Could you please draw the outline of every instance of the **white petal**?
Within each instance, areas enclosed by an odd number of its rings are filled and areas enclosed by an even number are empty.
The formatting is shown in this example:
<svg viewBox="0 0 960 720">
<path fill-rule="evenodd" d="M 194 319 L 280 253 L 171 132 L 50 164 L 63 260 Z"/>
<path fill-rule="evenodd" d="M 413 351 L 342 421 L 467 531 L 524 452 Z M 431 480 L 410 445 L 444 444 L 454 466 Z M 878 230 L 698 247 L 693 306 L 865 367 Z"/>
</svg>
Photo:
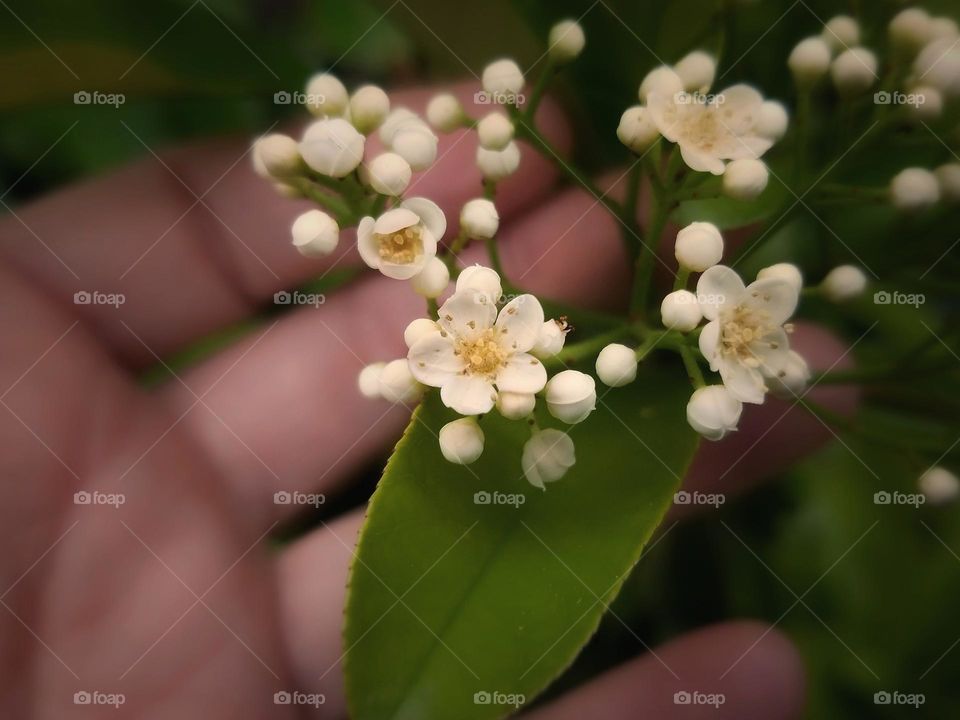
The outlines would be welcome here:
<svg viewBox="0 0 960 720">
<path fill-rule="evenodd" d="M 424 264 L 434 257 L 435 257 L 438 245 L 436 236 L 425 227 L 421 233 L 422 253 Z"/>
<path fill-rule="evenodd" d="M 765 384 L 761 373 L 755 368 L 750 368 L 735 360 L 722 360 L 719 364 L 719 371 L 725 387 L 736 398 L 742 402 L 757 404 L 762 404 L 764 400 Z"/>
<path fill-rule="evenodd" d="M 441 400 L 445 405 L 461 415 L 476 415 L 488 413 L 495 405 L 496 393 L 492 383 L 487 378 L 471 375 L 458 375 L 441 387 Z"/>
<path fill-rule="evenodd" d="M 377 241 L 374 239 L 373 234 L 375 222 L 372 217 L 364 217 L 360 222 L 357 229 L 357 244 L 359 253 L 364 262 L 370 267 L 374 269 L 379 269 L 380 265 L 379 248 Z"/>
<path fill-rule="evenodd" d="M 744 291 L 744 284 L 739 275 L 729 267 L 721 265 L 715 265 L 702 273 L 697 284 L 697 296 L 704 316 L 709 320 L 713 320 L 717 318 L 720 308 L 728 304 L 737 304 Z"/>
<path fill-rule="evenodd" d="M 699 172 L 709 172 L 715 175 L 722 175 L 725 169 L 725 163 L 714 154 L 708 154 L 699 150 L 690 144 L 681 142 L 679 146 L 680 147 L 681 155 L 686 165 L 692 169 Z"/>
<path fill-rule="evenodd" d="M 427 259 L 423 254 L 411 263 L 401 264 L 385 261 L 381 261 L 379 269 L 383 275 L 390 278 L 400 280 L 407 280 L 412 278 L 421 272 L 426 263 Z"/>
<path fill-rule="evenodd" d="M 760 362 L 760 371 L 767 376 L 776 376 L 787 367 L 791 360 L 791 354 L 788 335 L 782 328 L 778 328 L 750 345 L 750 349 Z"/>
<path fill-rule="evenodd" d="M 720 324 L 719 320 L 713 320 L 703 327 L 698 340 L 700 349 L 705 358 L 709 363 L 712 371 L 717 372 L 717 359 L 719 347 L 720 328 Z"/>
<path fill-rule="evenodd" d="M 408 353 L 408 357 L 411 373 L 419 382 L 434 387 L 441 387 L 450 381 L 464 369 L 464 364 L 461 358 L 456 355 L 453 339 L 448 335 L 444 337 L 439 333 L 434 333 L 415 342 Z"/>
<path fill-rule="evenodd" d="M 752 87 L 743 84 L 739 84 L 728 88 L 717 96 L 723 98 L 723 103 L 718 105 L 716 112 L 719 112 L 722 125 L 731 132 L 737 135 L 742 135 L 750 132 L 756 126 L 763 102 L 763 97 Z"/>
<path fill-rule="evenodd" d="M 798 292 L 792 284 L 784 280 L 775 279 L 753 281 L 745 290 L 744 301 L 749 307 L 766 314 L 770 322 L 777 326 L 781 325 L 791 317 L 796 309 L 799 299 Z"/>
<path fill-rule="evenodd" d="M 438 322 L 442 328 L 456 337 L 470 341 L 493 326 L 496 316 L 496 308 L 483 293 L 479 293 L 471 290 L 456 292 L 440 308 L 438 314 Z"/>
<path fill-rule="evenodd" d="M 434 237 L 437 241 L 441 240 L 445 233 L 447 224 L 444 213 L 436 203 L 426 198 L 421 197 L 407 198 L 401 203 L 400 207 L 410 210 L 417 214 L 425 227 Z"/>
<path fill-rule="evenodd" d="M 525 294 L 515 298 L 505 305 L 500 312 L 496 322 L 497 338 L 501 346 L 513 352 L 526 352 L 535 346 L 544 321 L 544 312 L 539 302 L 533 295 Z"/>
<path fill-rule="evenodd" d="M 374 228 L 374 232 L 381 234 L 388 234 L 396 232 L 402 229 L 419 224 L 420 218 L 414 211 L 401 207 L 385 211 L 376 221 Z"/>
<path fill-rule="evenodd" d="M 495 380 L 498 391 L 528 394 L 536 393 L 543 389 L 547 380 L 546 370 L 542 363 L 531 355 L 526 353 L 516 353 L 509 357 L 505 365 L 498 373 Z"/>
</svg>

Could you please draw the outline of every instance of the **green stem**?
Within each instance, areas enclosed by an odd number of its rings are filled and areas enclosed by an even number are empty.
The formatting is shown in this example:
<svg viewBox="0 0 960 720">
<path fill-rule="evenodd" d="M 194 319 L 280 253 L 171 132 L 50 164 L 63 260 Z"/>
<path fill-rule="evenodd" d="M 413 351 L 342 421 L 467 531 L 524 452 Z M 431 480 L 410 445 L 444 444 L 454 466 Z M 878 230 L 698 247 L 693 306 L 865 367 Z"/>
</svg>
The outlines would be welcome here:
<svg viewBox="0 0 960 720">
<path fill-rule="evenodd" d="M 578 362 L 584 359 L 589 358 L 597 354 L 607 345 L 630 335 L 631 327 L 627 325 L 622 325 L 614 329 L 578 343 L 568 345 L 556 355 L 545 360 L 544 364 L 548 369 L 561 368 L 569 364 Z"/>
<path fill-rule="evenodd" d="M 680 346 L 679 351 L 689 378 L 695 389 L 704 388 L 706 384 L 702 372 L 690 346 L 684 344 Z"/>
<path fill-rule="evenodd" d="M 304 196 L 320 205 L 334 214 L 339 224 L 343 227 L 352 225 L 356 218 L 356 213 L 347 202 L 340 198 L 325 192 L 308 179 L 302 179 L 292 183 Z"/>
<path fill-rule="evenodd" d="M 539 76 L 537 81 L 532 89 L 530 98 L 523 113 L 531 122 L 542 98 L 550 82 L 553 78 L 558 68 L 554 59 L 548 54 L 543 70 Z"/>
<path fill-rule="evenodd" d="M 662 196 L 654 203 L 646 237 L 635 264 L 635 273 L 631 297 L 630 312 L 631 317 L 642 317 L 646 307 L 658 249 L 661 243 L 661 239 L 669 214 L 670 202 L 666 196 Z"/>
<path fill-rule="evenodd" d="M 626 196 L 623 206 L 623 215 L 622 220 L 625 226 L 623 232 L 626 246 L 630 251 L 630 256 L 635 259 L 639 253 L 640 247 L 639 241 L 640 231 L 637 213 L 643 169 L 643 162 L 638 160 L 630 169 L 628 177 Z"/>
<path fill-rule="evenodd" d="M 690 270 L 686 268 L 680 267 L 677 272 L 673 288 L 674 291 L 686 289 L 690 274 Z"/>
<path fill-rule="evenodd" d="M 485 240 L 485 247 L 491 263 L 492 268 L 499 274 L 501 278 L 505 279 L 506 275 L 503 269 L 496 240 L 495 238 L 489 238 Z"/>
</svg>

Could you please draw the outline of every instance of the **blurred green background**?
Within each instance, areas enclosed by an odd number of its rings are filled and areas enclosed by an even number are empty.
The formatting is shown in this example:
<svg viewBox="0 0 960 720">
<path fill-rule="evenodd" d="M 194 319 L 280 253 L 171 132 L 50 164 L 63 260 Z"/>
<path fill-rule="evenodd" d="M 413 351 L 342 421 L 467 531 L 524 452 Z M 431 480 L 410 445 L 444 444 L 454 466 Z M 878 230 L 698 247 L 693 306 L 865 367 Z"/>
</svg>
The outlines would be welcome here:
<svg viewBox="0 0 960 720">
<path fill-rule="evenodd" d="M 960 612 L 960 514 L 956 505 L 918 508 L 875 505 L 872 495 L 880 489 L 914 492 L 917 475 L 936 460 L 960 471 L 960 325 L 957 321 L 960 251 L 943 254 L 960 236 L 959 213 L 943 208 L 906 220 L 883 206 L 820 206 L 815 196 L 798 204 L 786 193 L 778 212 L 767 212 L 769 239 L 743 260 L 748 273 L 770 262 L 793 259 L 814 282 L 833 266 L 858 256 L 882 278 L 880 287 L 927 294 L 923 308 L 879 306 L 867 299 L 844 309 L 809 302 L 803 311 L 853 339 L 880 321 L 855 349 L 862 364 L 903 358 L 904 377 L 869 383 L 861 418 L 834 443 L 760 491 L 670 529 L 641 562 L 615 609 L 650 646 L 708 622 L 742 616 L 763 618 L 790 634 L 802 649 L 810 675 L 809 717 L 960 717 Z M 790 48 L 840 11 L 859 17 L 867 47 L 884 50 L 886 22 L 903 4 L 884 0 L 631 1 L 504 0 L 457 4 L 446 0 L 352 0 L 340 2 L 205 0 L 156 0 L 152 2 L 33 0 L 0 6 L 0 184 L 11 207 L 71 181 L 143 156 L 144 148 L 121 121 L 153 148 L 226 132 L 252 136 L 300 108 L 273 103 L 274 92 L 299 90 L 309 73 L 331 68 L 350 86 L 372 81 L 389 86 L 470 77 L 497 55 L 512 54 L 524 68 L 540 58 L 548 26 L 561 17 L 580 17 L 589 39 L 584 55 L 562 78 L 558 91 L 578 129 L 578 160 L 593 171 L 625 160 L 613 131 L 624 107 L 635 102 L 638 83 L 649 69 L 699 46 L 721 54 L 721 87 L 745 79 L 792 106 L 793 88 L 784 63 Z M 802 162 L 774 153 L 771 165 L 790 187 L 804 186 L 804 172 L 819 176 L 855 145 L 831 171 L 831 181 L 882 187 L 898 169 L 911 165 L 933 167 L 958 154 L 956 113 L 931 126 L 895 127 L 859 141 L 875 110 L 869 101 L 841 109 L 828 95 L 818 99 L 814 141 Z M 551 691 L 551 695 L 643 649 L 616 621 L 606 622 L 571 671 Z M 874 705 L 875 691 L 924 692 L 927 702 L 919 709 Z M 121 107 L 74 105 L 73 94 L 81 90 L 125 94 Z M 350 496 L 324 509 L 328 514 L 364 500 L 377 476 L 378 465 Z M 940 372 L 909 371 L 918 356 L 942 366 Z M 931 12 L 955 12 L 955 0 L 925 2 Z"/>
</svg>

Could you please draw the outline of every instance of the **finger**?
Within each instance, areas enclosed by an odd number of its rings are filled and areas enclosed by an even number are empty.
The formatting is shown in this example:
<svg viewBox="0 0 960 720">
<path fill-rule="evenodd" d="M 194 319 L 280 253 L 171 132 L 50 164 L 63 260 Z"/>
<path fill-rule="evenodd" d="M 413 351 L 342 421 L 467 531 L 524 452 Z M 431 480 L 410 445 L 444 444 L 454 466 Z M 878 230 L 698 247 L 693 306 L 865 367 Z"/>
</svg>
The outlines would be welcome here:
<svg viewBox="0 0 960 720">
<path fill-rule="evenodd" d="M 801 660 L 793 645 L 780 633 L 756 622 L 732 622 L 706 628 L 683 636 L 649 654 L 612 670 L 530 715 L 531 720 L 579 720 L 586 717 L 602 717 L 606 720 L 632 720 L 641 716 L 664 720 L 726 717 L 741 720 L 787 720 L 800 717 L 803 709 L 805 680 Z"/>
<path fill-rule="evenodd" d="M 289 229 L 293 218 L 312 204 L 280 198 L 263 179 L 253 174 L 247 140 L 225 139 L 185 147 L 169 152 L 149 147 L 132 126 L 117 128 L 136 146 L 144 145 L 144 160 L 103 177 L 62 190 L 17 211 L 0 223 L 0 246 L 28 274 L 65 305 L 77 311 L 120 356 L 133 363 L 154 362 L 151 351 L 164 356 L 192 340 L 247 316 L 276 290 L 319 276 L 331 267 L 360 263 L 351 234 L 345 232 L 338 252 L 324 260 L 306 261 L 289 244 Z M 476 134 L 465 130 L 441 136 L 437 163 L 414 178 L 411 192 L 433 198 L 453 219 L 464 201 L 481 193 L 480 173 L 475 166 Z M 555 175 L 549 163 L 525 148 L 519 172 L 504 183 L 500 211 L 508 218 L 547 192 Z M 568 134 L 557 105 L 546 102 L 538 114 L 538 122 L 560 147 L 568 145 Z M 123 305 L 74 304 L 74 292 L 91 291 L 123 294 Z M 419 89 L 395 93 L 393 105 L 422 110 L 432 91 Z M 466 101 L 476 87 L 461 85 L 454 90 Z M 144 343 L 131 336 L 122 323 L 134 329 Z M 371 153 L 376 151 L 378 140 L 371 141 Z"/>
</svg>

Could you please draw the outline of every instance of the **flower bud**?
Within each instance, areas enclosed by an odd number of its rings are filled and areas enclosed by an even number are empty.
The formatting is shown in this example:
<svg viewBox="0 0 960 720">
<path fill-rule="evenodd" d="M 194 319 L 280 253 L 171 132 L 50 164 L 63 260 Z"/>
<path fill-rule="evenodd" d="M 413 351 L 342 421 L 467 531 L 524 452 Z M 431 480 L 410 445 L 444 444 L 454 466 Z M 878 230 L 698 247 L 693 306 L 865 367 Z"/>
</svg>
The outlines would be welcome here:
<svg viewBox="0 0 960 720">
<path fill-rule="evenodd" d="M 337 178 L 345 177 L 358 167 L 363 158 L 365 139 L 350 123 L 341 118 L 317 120 L 308 127 L 299 145 L 300 154 L 310 167 L 321 174 Z"/>
<path fill-rule="evenodd" d="M 597 374 L 601 382 L 610 387 L 620 387 L 635 381 L 638 365 L 635 350 L 624 345 L 614 343 L 604 347 L 598 355 L 595 366 Z"/>
<path fill-rule="evenodd" d="M 273 185 L 274 190 L 282 197 L 290 199 L 300 199 L 304 197 L 300 189 L 287 183 L 281 182 L 275 182 Z"/>
<path fill-rule="evenodd" d="M 624 145 L 637 154 L 644 154 L 660 137 L 660 133 L 645 107 L 639 105 L 628 108 L 622 115 L 617 130 L 617 136 Z"/>
<path fill-rule="evenodd" d="M 940 198 L 940 187 L 935 174 L 923 168 L 907 168 L 896 175 L 892 180 L 890 186 L 891 201 L 896 208 L 906 211 L 918 211 L 936 204 Z"/>
<path fill-rule="evenodd" d="M 462 270 L 457 279 L 455 292 L 472 291 L 485 297 L 488 302 L 495 305 L 501 297 L 502 289 L 500 277 L 494 270 L 480 265 L 473 265 Z"/>
<path fill-rule="evenodd" d="M 390 148 L 396 135 L 402 128 L 411 127 L 417 128 L 425 126 L 424 122 L 418 115 L 407 108 L 403 107 L 399 107 L 390 111 L 378 129 L 378 134 L 382 142 Z"/>
<path fill-rule="evenodd" d="M 361 133 L 368 134 L 380 126 L 389 112 L 390 106 L 389 98 L 383 89 L 374 85 L 367 85 L 358 88 L 350 98 L 349 104 L 350 114 L 350 120 Z"/>
<path fill-rule="evenodd" d="M 806 390 L 812 375 L 805 359 L 795 351 L 791 350 L 784 366 L 775 373 L 771 374 L 765 379 L 770 392 L 775 396 L 786 399 L 794 399 L 798 397 Z"/>
<path fill-rule="evenodd" d="M 585 45 L 585 35 L 580 23 L 568 19 L 556 23 L 550 30 L 548 38 L 548 51 L 551 58 L 558 63 L 565 63 L 571 61 L 580 55 Z"/>
<path fill-rule="evenodd" d="M 810 37 L 799 42 L 793 49 L 788 58 L 788 65 L 797 83 L 803 85 L 813 84 L 821 78 L 829 69 L 831 60 L 831 49 L 821 37 Z"/>
<path fill-rule="evenodd" d="M 704 92 L 710 88 L 714 81 L 716 70 L 716 61 L 710 54 L 698 50 L 688 54 L 675 64 L 673 69 L 680 78 L 683 84 L 683 89 L 689 92 Z"/>
<path fill-rule="evenodd" d="M 393 137 L 390 145 L 393 151 L 405 159 L 413 170 L 423 170 L 429 167 L 436 160 L 438 148 L 438 138 L 425 123 L 419 121 L 415 123 L 408 123 L 399 128 Z"/>
<path fill-rule="evenodd" d="M 497 112 L 492 112 L 483 117 L 477 125 L 479 143 L 484 149 L 500 151 L 514 138 L 514 125 L 504 114 Z"/>
<path fill-rule="evenodd" d="M 396 197 L 401 195 L 408 186 L 412 176 L 412 169 L 406 160 L 397 153 L 385 152 L 375 157 L 367 166 L 365 179 L 374 190 L 381 194 Z"/>
<path fill-rule="evenodd" d="M 440 258 L 433 257 L 426 264 L 421 272 L 412 279 L 412 286 L 415 292 L 426 298 L 435 298 L 441 295 L 446 289 L 450 280 L 449 268 Z"/>
<path fill-rule="evenodd" d="M 960 97 L 960 41 L 948 38 L 934 41 L 925 46 L 915 60 L 913 67 L 913 74 L 922 82 L 939 90 L 948 98 L 955 98 Z"/>
<path fill-rule="evenodd" d="M 762 136 L 775 142 L 787 134 L 787 130 L 790 120 L 785 107 L 774 100 L 766 100 L 760 107 L 760 114 L 757 120 L 757 132 Z"/>
<path fill-rule="evenodd" d="M 791 263 L 778 263 L 759 270 L 757 277 L 758 280 L 765 280 L 772 279 L 781 280 L 786 282 L 793 286 L 797 293 L 799 294 L 803 286 L 803 278 L 800 269 L 795 265 Z"/>
<path fill-rule="evenodd" d="M 453 94 L 443 93 L 433 97 L 428 104 L 426 110 L 426 117 L 431 126 L 441 132 L 450 132 L 462 125 L 465 118 L 463 109 L 459 101 Z"/>
<path fill-rule="evenodd" d="M 382 371 L 385 366 L 384 362 L 377 362 L 368 365 L 363 368 L 358 375 L 357 382 L 358 388 L 360 392 L 365 398 L 372 399 L 377 399 L 381 397 L 380 392 L 380 378 Z"/>
<path fill-rule="evenodd" d="M 292 242 L 297 251 L 306 257 L 319 257 L 327 255 L 334 251 L 337 246 L 339 238 L 339 228 L 335 220 L 325 212 L 314 208 L 298 216 L 293 223 L 291 228 Z"/>
<path fill-rule="evenodd" d="M 894 48 L 904 53 L 910 53 L 916 51 L 932 39 L 931 17 L 927 11 L 921 8 L 908 8 L 897 14 L 890 22 L 888 28 L 889 38 Z"/>
<path fill-rule="evenodd" d="M 347 109 L 348 101 L 348 93 L 342 82 L 331 74 L 321 73 L 313 76 L 309 79 L 305 89 L 306 99 L 306 107 L 311 114 L 321 117 L 328 116 L 339 116 Z"/>
<path fill-rule="evenodd" d="M 850 16 L 840 15 L 833 18 L 826 23 L 821 36 L 835 54 L 845 49 L 856 46 L 860 43 L 860 27 L 857 21 Z"/>
<path fill-rule="evenodd" d="M 722 235 L 715 225 L 705 222 L 694 222 L 681 230 L 677 236 L 675 248 L 675 255 L 682 268 L 697 272 L 701 272 L 719 263 L 722 258 L 724 246 Z"/>
<path fill-rule="evenodd" d="M 427 318 L 416 318 L 408 324 L 404 332 L 404 342 L 409 349 L 418 341 L 424 338 L 440 332 L 440 329 L 436 322 Z"/>
<path fill-rule="evenodd" d="M 470 464 L 479 458 L 483 451 L 484 445 L 484 435 L 478 423 L 474 417 L 465 417 L 446 423 L 439 431 L 439 442 L 441 451 L 445 459 L 452 463 L 463 465 Z"/>
<path fill-rule="evenodd" d="M 672 292 L 665 296 L 661 304 L 661 319 L 664 326 L 682 332 L 688 332 L 696 328 L 703 317 L 702 312 L 697 296 L 690 291 L 681 289 Z"/>
<path fill-rule="evenodd" d="M 543 490 L 545 483 L 557 481 L 562 478 L 575 463 L 575 451 L 573 441 L 567 434 L 555 429 L 546 429 L 534 433 L 525 444 L 522 452 L 521 465 L 525 476 L 532 486 Z"/>
<path fill-rule="evenodd" d="M 523 74 L 519 67 L 512 59 L 502 59 L 486 65 L 482 73 L 482 87 L 486 92 L 494 94 L 518 94 L 523 87 L 524 83 Z"/>
<path fill-rule="evenodd" d="M 938 466 L 928 469 L 919 479 L 918 484 L 921 491 L 932 504 L 942 504 L 954 500 L 960 493 L 960 481 L 955 475 L 945 468 Z"/>
<path fill-rule="evenodd" d="M 461 211 L 460 220 L 461 228 L 466 235 L 471 238 L 486 240 L 495 236 L 499 226 L 499 215 L 493 202 L 484 198 L 476 198 L 466 202 Z"/>
<path fill-rule="evenodd" d="M 960 27 L 956 21 L 951 17 L 933 17 L 930 22 L 930 36 L 932 41 L 947 39 L 952 41 L 960 37 Z"/>
<path fill-rule="evenodd" d="M 267 177 L 276 178 L 283 178 L 299 174 L 303 169 L 303 164 L 296 140 L 286 135 L 275 133 L 260 138 L 254 145 L 255 168 L 261 168 Z"/>
<path fill-rule="evenodd" d="M 499 392 L 497 398 L 496 405 L 498 410 L 502 416 L 508 419 L 515 420 L 526 418 L 534 411 L 536 400 L 535 396 L 531 394 L 507 392 Z"/>
<path fill-rule="evenodd" d="M 821 286 L 827 298 L 834 302 L 842 302 L 857 297 L 865 291 L 867 284 L 867 277 L 861 269 L 852 265 L 842 265 L 831 270 L 824 279 Z"/>
<path fill-rule="evenodd" d="M 769 171 L 763 161 L 751 158 L 742 158 L 733 160 L 727 164 L 723 177 L 723 192 L 729 197 L 740 200 L 753 200 L 760 196 L 767 186 L 769 179 Z"/>
<path fill-rule="evenodd" d="M 687 405 L 686 412 L 688 422 L 694 430 L 708 440 L 717 441 L 736 429 L 742 412 L 742 403 L 737 399 L 722 385 L 713 385 L 697 389 L 691 397 Z"/>
<path fill-rule="evenodd" d="M 520 160 L 520 151 L 515 142 L 511 141 L 501 150 L 497 151 L 489 150 L 482 147 L 477 147 L 476 162 L 486 180 L 497 182 L 510 175 L 517 170 Z"/>
<path fill-rule="evenodd" d="M 567 323 L 562 320 L 549 319 L 544 322 L 539 331 L 535 345 L 530 352 L 535 356 L 541 359 L 545 359 L 556 355 L 563 349 L 566 335 L 569 330 Z"/>
<path fill-rule="evenodd" d="M 911 116 L 922 121 L 932 122 L 943 116 L 944 102 L 943 94 L 936 88 L 928 86 L 917 86 L 910 89 L 910 94 L 916 96 L 916 101 L 908 104 L 907 109 Z"/>
<path fill-rule="evenodd" d="M 669 66 L 664 65 L 653 69 L 645 76 L 640 86 L 638 94 L 641 102 L 647 102 L 650 94 L 654 93 L 670 98 L 684 91 L 683 79 Z"/>
<path fill-rule="evenodd" d="M 380 395 L 389 402 L 402 404 L 406 404 L 417 400 L 422 395 L 423 387 L 416 381 L 409 368 L 409 361 L 405 358 L 391 361 L 385 364 L 379 376 L 379 385 Z"/>
<path fill-rule="evenodd" d="M 948 163 L 937 168 L 934 172 L 940 187 L 940 192 L 943 199 L 948 202 L 956 203 L 960 202 L 960 163 Z"/>
<path fill-rule="evenodd" d="M 833 82 L 838 92 L 842 95 L 849 96 L 859 94 L 870 88 L 878 78 L 877 76 L 878 62 L 875 54 L 865 48 L 859 47 L 843 51 L 833 62 L 830 69 Z"/>
<path fill-rule="evenodd" d="M 551 415 L 560 420 L 569 424 L 581 423 L 595 409 L 596 399 L 595 381 L 590 375 L 574 370 L 564 370 L 556 375 L 547 382 L 545 390 L 547 406 Z"/>
</svg>

